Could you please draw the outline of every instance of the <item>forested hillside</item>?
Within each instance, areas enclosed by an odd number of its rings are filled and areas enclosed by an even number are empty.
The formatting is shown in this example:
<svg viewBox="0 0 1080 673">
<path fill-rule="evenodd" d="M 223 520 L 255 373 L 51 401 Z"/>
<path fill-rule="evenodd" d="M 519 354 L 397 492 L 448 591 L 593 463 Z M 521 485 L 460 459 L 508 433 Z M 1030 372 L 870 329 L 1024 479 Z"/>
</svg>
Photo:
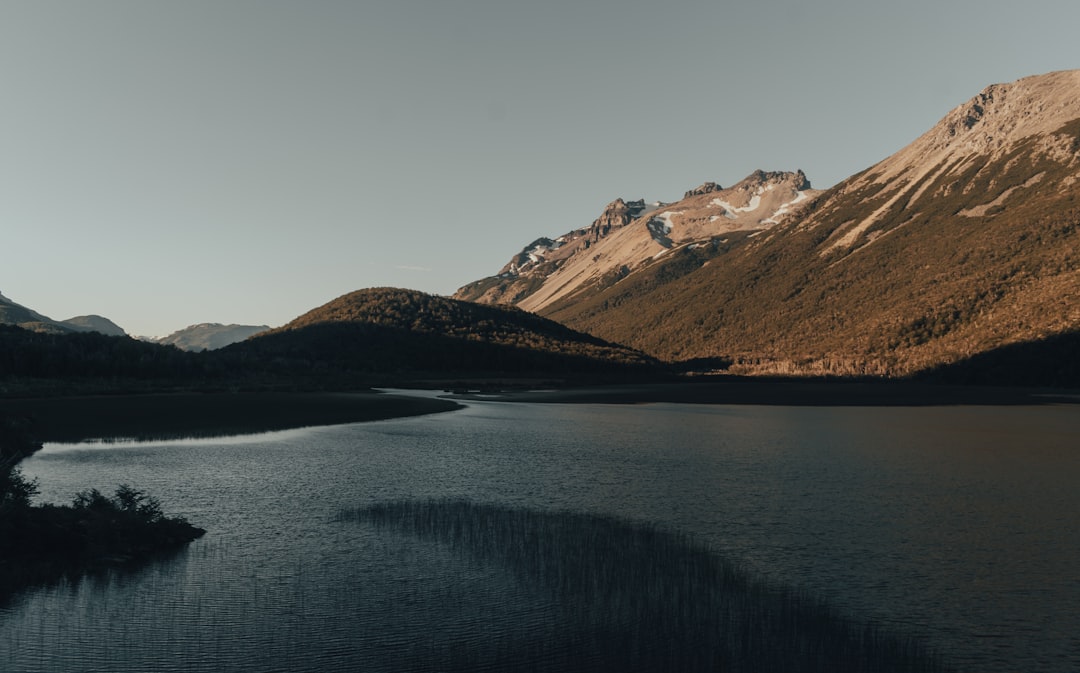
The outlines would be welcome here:
<svg viewBox="0 0 1080 673">
<path fill-rule="evenodd" d="M 587 376 L 645 376 L 655 372 L 657 362 L 639 352 L 573 330 L 555 322 L 520 310 L 474 304 L 403 289 L 379 288 L 352 292 L 301 316 L 286 325 L 223 350 L 222 354 L 250 361 L 289 363 L 299 367 L 309 366 L 326 372 L 347 371 L 387 376 L 533 376 L 560 378 Z"/>
<path fill-rule="evenodd" d="M 430 379 L 463 378 L 536 378 L 550 380 L 646 377 L 658 374 L 658 363 L 642 353 L 576 332 L 555 322 L 515 309 L 480 306 L 405 290 L 383 289 L 354 292 L 301 316 L 288 325 L 219 350 L 195 353 L 124 337 L 110 337 L 95 333 L 48 334 L 0 324 L 0 394 L 73 394 L 81 392 L 135 392 L 147 390 L 244 388 L 249 389 L 346 389 Z"/>
</svg>

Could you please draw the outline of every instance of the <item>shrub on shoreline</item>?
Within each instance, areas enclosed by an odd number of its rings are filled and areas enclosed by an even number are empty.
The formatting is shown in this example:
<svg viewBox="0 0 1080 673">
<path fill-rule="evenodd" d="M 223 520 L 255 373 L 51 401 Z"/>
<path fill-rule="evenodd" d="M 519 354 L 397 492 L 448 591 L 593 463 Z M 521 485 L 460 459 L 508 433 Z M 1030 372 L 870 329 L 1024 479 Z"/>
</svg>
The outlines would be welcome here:
<svg viewBox="0 0 1080 673">
<path fill-rule="evenodd" d="M 121 485 L 111 498 L 94 489 L 77 494 L 70 505 L 31 505 L 30 501 L 37 491 L 36 484 L 23 478 L 15 468 L 6 473 L 6 481 L 15 486 L 0 494 L 0 602 L 18 590 L 67 575 L 78 574 L 104 567 L 143 561 L 161 553 L 176 549 L 203 535 L 206 531 L 193 525 L 183 518 L 166 516 L 157 500 L 127 485 Z"/>
</svg>

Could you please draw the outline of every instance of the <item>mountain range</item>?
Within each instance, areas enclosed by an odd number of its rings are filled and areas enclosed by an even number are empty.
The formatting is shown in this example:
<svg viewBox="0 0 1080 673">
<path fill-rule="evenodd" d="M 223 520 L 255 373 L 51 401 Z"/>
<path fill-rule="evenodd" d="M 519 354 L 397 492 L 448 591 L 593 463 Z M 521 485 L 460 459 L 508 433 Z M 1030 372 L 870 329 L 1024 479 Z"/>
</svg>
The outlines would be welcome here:
<svg viewBox="0 0 1080 673">
<path fill-rule="evenodd" d="M 1080 327 L 1080 71 L 1062 71 L 988 87 L 896 154 L 824 191 L 813 191 L 802 173 L 755 173 L 726 191 L 711 182 L 689 192 L 678 202 L 645 207 L 643 202 L 614 201 L 592 225 L 553 239 L 538 239 L 496 274 L 460 288 L 456 298 L 523 307 L 582 331 L 636 348 L 664 361 L 725 361 L 734 372 L 901 375 L 943 367 L 1008 347 L 1074 338 Z"/>
<path fill-rule="evenodd" d="M 60 321 L 54 320 L 15 302 L 0 294 L 0 324 L 13 325 L 32 331 L 61 334 L 76 332 L 94 332 L 109 336 L 127 336 L 126 331 L 108 318 L 97 315 L 79 316 Z M 219 349 L 269 329 L 267 325 L 258 326 L 212 323 L 201 323 L 187 327 L 163 337 L 138 337 L 142 340 L 163 345 L 171 345 L 183 350 L 194 352 Z"/>
<path fill-rule="evenodd" d="M 60 376 L 150 378 L 182 381 L 264 383 L 338 375 L 337 383 L 478 375 L 564 378 L 577 372 L 611 376 L 654 375 L 662 363 L 692 372 L 721 370 L 744 374 L 919 376 L 988 383 L 1080 384 L 1080 149 L 1080 70 L 1051 73 L 987 87 L 899 152 L 826 190 L 815 190 L 801 171 L 754 172 L 729 188 L 707 181 L 671 203 L 614 199 L 591 224 L 530 242 L 494 275 L 465 285 L 451 299 L 389 287 L 346 294 L 276 329 L 205 323 L 160 340 L 193 350 L 219 348 L 199 359 L 99 339 L 90 332 L 122 335 L 124 330 L 98 315 L 55 321 L 0 295 L 0 322 L 25 329 L 2 330 L 8 375 L 28 380 Z M 64 356 L 45 357 L 50 348 Z"/>
</svg>

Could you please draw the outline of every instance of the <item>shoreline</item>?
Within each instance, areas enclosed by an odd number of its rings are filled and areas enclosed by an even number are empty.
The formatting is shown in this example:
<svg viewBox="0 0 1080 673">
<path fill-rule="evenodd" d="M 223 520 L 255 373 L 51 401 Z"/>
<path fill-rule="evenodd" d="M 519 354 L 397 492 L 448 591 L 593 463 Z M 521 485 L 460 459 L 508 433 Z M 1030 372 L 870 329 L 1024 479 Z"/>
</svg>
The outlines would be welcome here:
<svg viewBox="0 0 1080 673">
<path fill-rule="evenodd" d="M 130 439 L 145 440 L 193 437 L 231 436 L 271 431 L 379 420 L 437 413 L 459 409 L 461 405 L 450 400 L 413 397 L 370 391 L 356 392 L 244 392 L 128 394 L 61 397 L 8 398 L 0 400 L 0 414 L 33 419 L 32 435 L 39 442 L 75 442 L 96 439 Z"/>
<path fill-rule="evenodd" d="M 445 395 L 443 399 L 510 402 L 623 404 L 668 403 L 695 404 L 794 406 L 955 406 L 959 405 L 1010 406 L 1056 404 L 1080 404 L 1080 391 L 1040 388 L 967 386 L 899 381 L 838 381 L 746 378 L 732 377 L 721 380 L 605 385 L 543 390 L 468 391 Z"/>
<path fill-rule="evenodd" d="M 368 391 L 352 393 L 203 393 L 140 394 L 0 399 L 0 416 L 18 419 L 17 429 L 25 434 L 18 446 L 10 446 L 8 469 L 16 468 L 21 460 L 34 454 L 44 443 L 120 439 L 148 440 L 224 436 L 424 415 L 460 409 L 463 405 L 447 400 Z M 145 562 L 177 552 L 206 531 L 195 524 L 163 515 L 153 497 L 128 489 L 129 503 L 118 494 L 112 499 L 94 491 L 76 495 L 73 505 L 31 505 L 30 500 L 0 508 L 0 537 L 7 543 L 10 536 L 21 543 L 0 549 L 0 608 L 24 590 L 67 579 L 74 581 L 97 572 L 138 567 Z"/>
</svg>

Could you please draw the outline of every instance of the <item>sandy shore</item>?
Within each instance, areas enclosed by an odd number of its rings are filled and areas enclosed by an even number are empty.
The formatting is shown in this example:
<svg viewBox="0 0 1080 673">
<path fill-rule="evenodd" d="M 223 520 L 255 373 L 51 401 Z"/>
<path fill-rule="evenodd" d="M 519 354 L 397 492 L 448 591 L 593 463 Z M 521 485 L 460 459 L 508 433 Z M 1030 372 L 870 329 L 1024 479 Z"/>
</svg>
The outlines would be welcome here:
<svg viewBox="0 0 1080 673">
<path fill-rule="evenodd" d="M 33 419 L 36 439 L 45 442 L 72 442 L 86 439 L 119 438 L 145 439 L 229 435 L 375 420 L 449 411 L 461 406 L 448 400 L 420 398 L 370 392 L 342 393 L 296 393 L 241 392 L 237 393 L 193 393 L 0 399 L 0 412 L 12 416 L 26 416 Z"/>
</svg>

